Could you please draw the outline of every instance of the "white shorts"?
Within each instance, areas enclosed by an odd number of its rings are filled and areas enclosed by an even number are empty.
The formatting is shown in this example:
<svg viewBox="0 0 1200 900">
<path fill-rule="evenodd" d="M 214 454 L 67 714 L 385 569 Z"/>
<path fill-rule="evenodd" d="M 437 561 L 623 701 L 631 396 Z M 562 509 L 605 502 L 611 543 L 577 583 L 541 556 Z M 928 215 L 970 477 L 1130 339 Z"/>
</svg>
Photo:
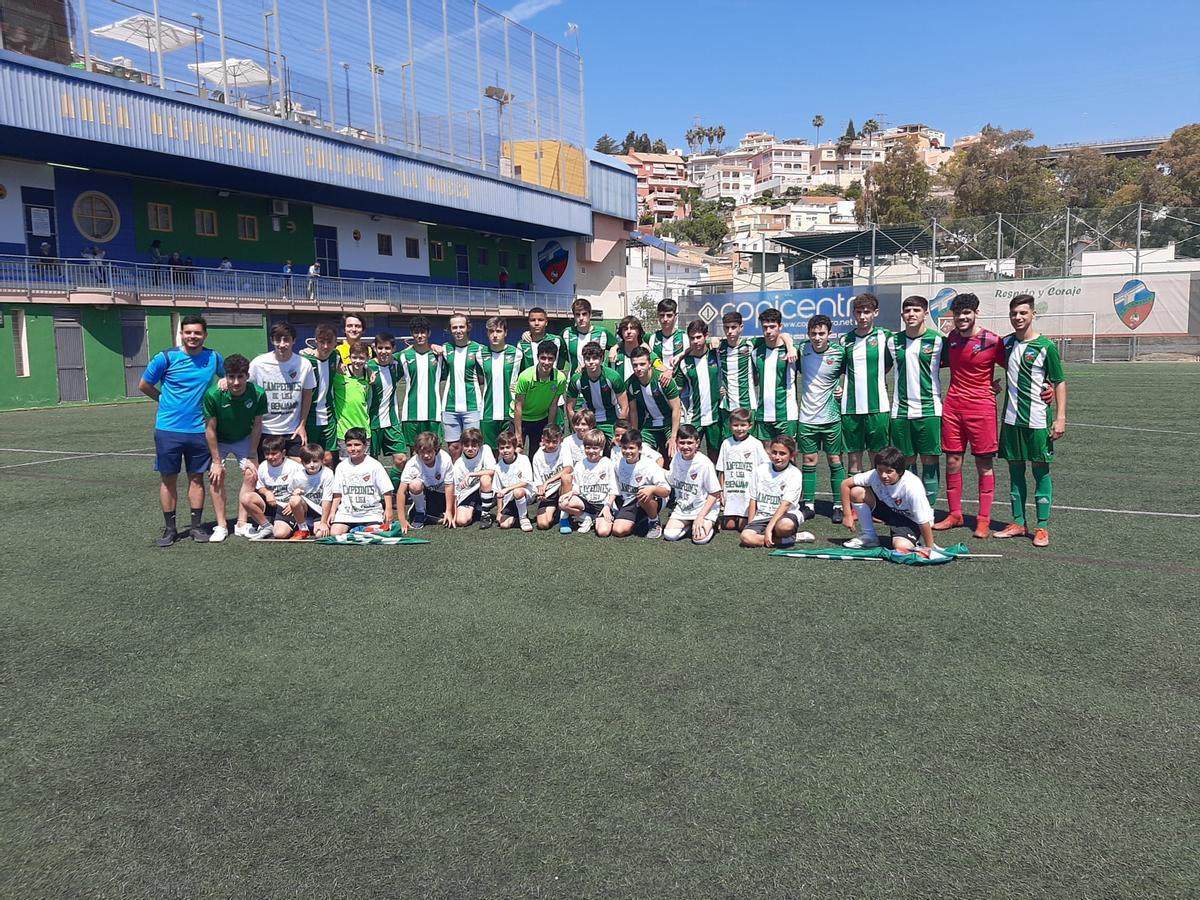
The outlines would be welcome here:
<svg viewBox="0 0 1200 900">
<path fill-rule="evenodd" d="M 244 470 L 248 467 L 257 470 L 258 465 L 255 452 L 251 445 L 251 439 L 249 435 L 239 441 L 229 443 L 219 442 L 218 448 L 222 462 L 231 455 L 237 459 L 240 467 Z"/>
</svg>

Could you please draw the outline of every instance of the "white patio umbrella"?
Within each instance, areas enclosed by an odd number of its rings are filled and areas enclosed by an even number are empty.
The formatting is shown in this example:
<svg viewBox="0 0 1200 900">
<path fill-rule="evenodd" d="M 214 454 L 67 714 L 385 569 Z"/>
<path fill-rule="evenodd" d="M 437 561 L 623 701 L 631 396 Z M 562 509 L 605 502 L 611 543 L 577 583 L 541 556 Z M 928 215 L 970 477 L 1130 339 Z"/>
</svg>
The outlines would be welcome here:
<svg viewBox="0 0 1200 900">
<path fill-rule="evenodd" d="M 209 61 L 188 65 L 189 68 L 211 83 L 220 86 L 224 84 L 227 77 L 232 84 L 235 91 L 239 86 L 246 87 L 268 84 L 271 76 L 261 64 L 252 60 L 243 58 L 230 58 L 223 60 Z"/>
<path fill-rule="evenodd" d="M 169 52 L 194 45 L 204 38 L 193 29 L 181 27 L 160 19 L 156 24 L 155 16 L 140 14 L 119 21 L 92 29 L 91 34 L 97 37 L 107 38 L 146 47 L 148 54 Z"/>
</svg>

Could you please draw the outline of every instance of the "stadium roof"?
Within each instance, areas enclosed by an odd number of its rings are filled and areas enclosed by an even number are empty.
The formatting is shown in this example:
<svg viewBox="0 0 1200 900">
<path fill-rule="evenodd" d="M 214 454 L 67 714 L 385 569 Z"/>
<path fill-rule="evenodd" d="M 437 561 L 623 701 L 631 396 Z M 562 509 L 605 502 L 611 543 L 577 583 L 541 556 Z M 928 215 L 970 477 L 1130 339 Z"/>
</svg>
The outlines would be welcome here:
<svg viewBox="0 0 1200 900">
<path fill-rule="evenodd" d="M 879 256 L 901 253 L 929 253 L 932 249 L 932 236 L 928 228 L 920 225 L 903 225 L 850 232 L 830 233 L 819 233 L 772 238 L 771 241 L 798 252 L 821 257 L 846 258 L 854 257 L 869 258 L 872 254 L 872 236 L 874 232 L 874 253 Z"/>
</svg>

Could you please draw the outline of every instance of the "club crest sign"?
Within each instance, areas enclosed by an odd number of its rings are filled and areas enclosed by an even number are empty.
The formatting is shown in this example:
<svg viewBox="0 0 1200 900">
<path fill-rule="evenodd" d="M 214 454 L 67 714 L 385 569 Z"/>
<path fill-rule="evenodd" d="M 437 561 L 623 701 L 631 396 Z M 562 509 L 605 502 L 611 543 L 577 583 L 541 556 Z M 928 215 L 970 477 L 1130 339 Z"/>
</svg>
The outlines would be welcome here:
<svg viewBox="0 0 1200 900">
<path fill-rule="evenodd" d="M 1114 307 L 1122 322 L 1131 330 L 1136 329 L 1148 319 L 1153 309 L 1156 294 L 1140 279 L 1133 279 L 1126 282 L 1113 296 Z"/>
</svg>

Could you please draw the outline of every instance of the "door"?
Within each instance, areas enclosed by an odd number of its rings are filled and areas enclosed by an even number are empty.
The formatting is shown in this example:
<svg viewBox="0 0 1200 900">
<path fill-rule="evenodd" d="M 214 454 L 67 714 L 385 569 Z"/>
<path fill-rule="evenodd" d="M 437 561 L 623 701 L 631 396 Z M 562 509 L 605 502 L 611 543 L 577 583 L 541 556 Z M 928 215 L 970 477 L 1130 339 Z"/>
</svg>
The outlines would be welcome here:
<svg viewBox="0 0 1200 900">
<path fill-rule="evenodd" d="M 337 230 L 335 226 L 313 225 L 315 261 L 321 265 L 321 276 L 326 277 L 339 277 L 340 269 L 338 253 Z"/>
<path fill-rule="evenodd" d="M 83 331 L 80 311 L 67 307 L 56 307 L 54 317 L 54 325 L 59 393 L 59 402 L 88 401 L 88 391 L 84 352 Z"/>
<path fill-rule="evenodd" d="M 26 187 L 22 187 L 22 201 L 27 255 L 34 257 L 57 257 L 59 253 L 54 202 L 54 194 L 53 190 Z M 43 244 L 48 244 L 48 250 L 43 252 Z"/>
<path fill-rule="evenodd" d="M 126 393 L 126 397 L 141 397 L 138 385 L 148 363 L 148 349 L 145 316 L 142 310 L 122 310 L 120 314 Z"/>
<path fill-rule="evenodd" d="M 463 244 L 456 244 L 455 248 L 457 275 L 457 285 L 466 287 L 470 285 L 469 256 L 468 247 Z"/>
</svg>

